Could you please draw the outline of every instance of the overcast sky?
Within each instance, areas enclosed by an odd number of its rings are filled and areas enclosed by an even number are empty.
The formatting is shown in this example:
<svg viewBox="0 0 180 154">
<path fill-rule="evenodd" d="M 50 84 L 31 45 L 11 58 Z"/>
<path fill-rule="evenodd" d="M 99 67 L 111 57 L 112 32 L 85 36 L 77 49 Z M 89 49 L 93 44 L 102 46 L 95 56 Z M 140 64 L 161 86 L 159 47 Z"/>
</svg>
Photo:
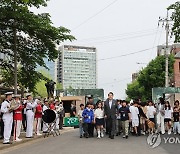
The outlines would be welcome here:
<svg viewBox="0 0 180 154">
<path fill-rule="evenodd" d="M 36 13 L 46 12 L 50 13 L 53 22 L 55 26 L 63 26 L 72 30 L 72 34 L 78 39 L 71 44 L 90 46 L 96 47 L 98 52 L 98 88 L 103 88 L 105 91 L 105 97 L 109 91 L 114 92 L 116 98 L 125 99 L 126 96 L 125 91 L 127 84 L 131 82 L 132 73 L 137 72 L 156 56 L 157 49 L 156 46 L 165 43 L 165 32 L 162 26 L 158 27 L 158 17 L 166 17 L 166 8 L 171 4 L 178 0 L 51 0 L 48 3 L 48 7 L 37 10 L 33 9 Z M 127 55 L 134 52 L 140 52 L 135 54 Z M 64 44 L 70 44 L 68 41 Z M 172 39 L 169 41 L 172 43 Z"/>
</svg>

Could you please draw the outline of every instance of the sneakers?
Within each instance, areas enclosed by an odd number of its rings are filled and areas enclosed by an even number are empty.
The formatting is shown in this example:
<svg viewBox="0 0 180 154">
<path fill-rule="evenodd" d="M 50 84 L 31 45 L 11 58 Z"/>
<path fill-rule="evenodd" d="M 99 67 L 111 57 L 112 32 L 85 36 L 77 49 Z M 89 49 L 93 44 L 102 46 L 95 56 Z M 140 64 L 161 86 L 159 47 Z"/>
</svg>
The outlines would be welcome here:
<svg viewBox="0 0 180 154">
<path fill-rule="evenodd" d="M 104 137 L 104 133 L 102 131 L 101 133 L 101 137 L 103 138 Z"/>
<path fill-rule="evenodd" d="M 41 136 L 43 134 L 38 133 L 37 136 Z"/>
<path fill-rule="evenodd" d="M 145 132 L 143 131 L 140 133 L 143 135 L 145 135 Z"/>
<path fill-rule="evenodd" d="M 100 139 L 101 137 L 101 131 L 99 130 L 97 131 L 98 137 L 96 138 Z"/>
<path fill-rule="evenodd" d="M 127 136 L 123 135 L 123 139 L 124 138 Z"/>
<path fill-rule="evenodd" d="M 168 130 L 168 135 L 172 134 L 171 133 L 171 129 Z"/>
</svg>

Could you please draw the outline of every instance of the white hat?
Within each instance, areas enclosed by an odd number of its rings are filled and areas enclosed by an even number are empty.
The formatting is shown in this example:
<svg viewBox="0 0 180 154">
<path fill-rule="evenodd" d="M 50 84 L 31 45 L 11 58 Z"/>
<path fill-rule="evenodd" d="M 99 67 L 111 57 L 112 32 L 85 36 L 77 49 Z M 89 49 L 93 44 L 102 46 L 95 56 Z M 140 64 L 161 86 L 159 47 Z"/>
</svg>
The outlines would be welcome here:
<svg viewBox="0 0 180 154">
<path fill-rule="evenodd" d="M 5 95 L 12 95 L 14 93 L 12 92 L 6 92 Z"/>
<path fill-rule="evenodd" d="M 31 93 L 27 93 L 26 96 L 27 97 L 33 95 Z"/>
<path fill-rule="evenodd" d="M 15 98 L 21 98 L 21 95 L 19 94 L 15 95 L 12 96 Z"/>
</svg>

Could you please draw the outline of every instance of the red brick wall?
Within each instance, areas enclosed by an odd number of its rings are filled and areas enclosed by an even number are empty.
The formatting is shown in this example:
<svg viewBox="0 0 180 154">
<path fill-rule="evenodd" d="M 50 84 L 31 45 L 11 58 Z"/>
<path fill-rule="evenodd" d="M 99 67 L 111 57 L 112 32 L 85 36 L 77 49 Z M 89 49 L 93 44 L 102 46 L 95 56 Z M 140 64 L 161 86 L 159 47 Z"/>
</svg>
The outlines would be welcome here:
<svg viewBox="0 0 180 154">
<path fill-rule="evenodd" d="M 175 87 L 180 87 L 180 59 L 175 59 L 174 68 L 174 77 Z"/>
</svg>

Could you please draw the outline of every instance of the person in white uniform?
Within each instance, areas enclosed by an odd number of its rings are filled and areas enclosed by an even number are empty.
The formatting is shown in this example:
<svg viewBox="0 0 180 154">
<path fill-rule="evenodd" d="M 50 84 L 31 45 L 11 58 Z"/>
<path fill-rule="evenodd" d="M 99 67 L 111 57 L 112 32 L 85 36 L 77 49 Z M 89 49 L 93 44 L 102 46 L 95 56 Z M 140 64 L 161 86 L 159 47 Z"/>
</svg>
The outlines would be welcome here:
<svg viewBox="0 0 180 154">
<path fill-rule="evenodd" d="M 2 103 L 1 108 L 1 112 L 3 113 L 3 117 L 2 117 L 4 124 L 4 139 L 3 144 L 11 144 L 10 141 L 11 134 L 13 121 L 13 113 L 10 107 L 10 102 L 12 98 L 12 94 L 13 94 L 12 92 L 9 92 L 5 93 L 6 97 L 5 101 Z"/>
<path fill-rule="evenodd" d="M 164 120 L 165 112 L 165 103 L 163 98 L 159 98 L 159 103 L 156 104 L 156 108 L 157 118 L 157 132 L 161 131 L 162 134 L 165 134 Z"/>
<path fill-rule="evenodd" d="M 36 108 L 37 104 L 37 102 L 35 101 L 33 101 L 33 99 L 31 95 L 32 94 L 28 94 L 26 95 L 27 99 L 26 112 L 27 125 L 26 132 L 26 138 L 33 138 L 33 129 L 34 115 L 34 109 Z"/>
</svg>

